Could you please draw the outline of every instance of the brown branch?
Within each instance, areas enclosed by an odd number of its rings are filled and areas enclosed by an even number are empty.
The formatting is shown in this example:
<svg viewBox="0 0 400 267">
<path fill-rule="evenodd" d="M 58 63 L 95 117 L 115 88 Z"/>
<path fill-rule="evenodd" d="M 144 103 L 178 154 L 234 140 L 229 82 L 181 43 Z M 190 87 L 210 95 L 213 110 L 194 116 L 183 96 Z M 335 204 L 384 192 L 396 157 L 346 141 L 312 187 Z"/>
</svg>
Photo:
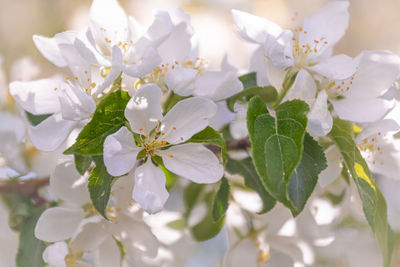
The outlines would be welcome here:
<svg viewBox="0 0 400 267">
<path fill-rule="evenodd" d="M 248 137 L 238 140 L 227 140 L 226 143 L 227 150 L 248 150 L 246 149 L 250 147 L 250 141 Z M 220 152 L 220 148 L 214 145 L 207 145 L 207 148 L 214 152 L 216 154 Z"/>
<path fill-rule="evenodd" d="M 26 196 L 34 200 L 37 205 L 42 205 L 48 202 L 40 196 L 38 192 L 40 188 L 49 184 L 49 177 L 46 178 L 43 178 L 27 180 L 28 181 L 18 182 L 12 181 L 2 184 L 0 184 L 0 193 L 11 194 L 21 194 Z"/>
</svg>

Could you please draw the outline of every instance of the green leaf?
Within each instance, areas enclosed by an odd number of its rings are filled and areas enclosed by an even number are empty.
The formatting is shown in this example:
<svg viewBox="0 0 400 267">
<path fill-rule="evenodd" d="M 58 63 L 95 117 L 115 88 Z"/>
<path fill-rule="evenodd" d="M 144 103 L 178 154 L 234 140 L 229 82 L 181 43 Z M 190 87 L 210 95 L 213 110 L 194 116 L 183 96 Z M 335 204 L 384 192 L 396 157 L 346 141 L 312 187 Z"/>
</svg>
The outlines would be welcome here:
<svg viewBox="0 0 400 267">
<path fill-rule="evenodd" d="M 259 177 L 255 169 L 253 162 L 251 158 L 246 158 L 240 161 L 234 160 L 228 157 L 227 163 L 225 167 L 227 171 L 231 174 L 237 174 L 241 175 L 244 179 L 246 186 L 256 191 L 262 200 L 263 204 L 263 209 L 258 213 L 262 214 L 267 212 L 271 210 L 275 205 L 276 201 L 268 192 Z"/>
<path fill-rule="evenodd" d="M 168 226 L 173 229 L 178 230 L 183 230 L 187 227 L 187 223 L 185 219 L 178 219 L 173 221 L 172 221 L 167 224 L 167 226 Z"/>
<path fill-rule="evenodd" d="M 363 158 L 354 141 L 352 136 L 353 130 L 351 124 L 336 118 L 334 121 L 332 130 L 329 135 L 339 149 L 344 161 L 344 164 L 356 185 L 363 204 L 363 210 L 369 224 L 378 241 L 379 246 L 383 257 L 384 266 L 389 267 L 390 265 L 393 248 L 394 236 L 392 231 L 387 221 L 387 207 L 385 199 L 371 175 L 370 171 L 367 164 Z"/>
<path fill-rule="evenodd" d="M 26 116 L 28 120 L 32 126 L 36 126 L 46 119 L 52 115 L 53 114 L 49 114 L 35 115 L 25 110 Z"/>
<path fill-rule="evenodd" d="M 124 111 L 127 104 L 130 99 L 130 97 L 127 92 L 119 90 L 109 95 L 101 101 L 97 107 L 92 119 L 83 129 L 80 133 L 75 143 L 63 153 L 66 154 L 72 154 L 84 156 L 98 156 L 103 154 L 103 145 L 105 138 L 109 135 L 114 133 L 125 125 L 126 120 L 124 116 Z"/>
<path fill-rule="evenodd" d="M 257 76 L 256 72 L 252 72 L 247 74 L 246 74 L 239 77 L 239 79 L 242 83 L 245 90 L 246 89 L 252 87 L 257 87 Z"/>
<path fill-rule="evenodd" d="M 300 162 L 303 150 L 303 140 L 305 133 L 307 122 L 306 114 L 309 110 L 308 106 L 305 102 L 298 100 L 288 101 L 280 105 L 276 109 L 276 119 L 270 115 L 261 98 L 256 96 L 250 100 L 247 113 L 247 125 L 252 146 L 252 155 L 254 164 L 261 179 L 270 194 L 286 206 L 292 209 L 294 208 L 292 204 L 288 199 L 288 186 L 291 175 Z"/>
<path fill-rule="evenodd" d="M 213 197 L 214 192 L 209 192 L 206 197 L 205 200 L 207 205 L 208 211 L 203 220 L 191 228 L 191 232 L 194 239 L 197 241 L 202 242 L 200 241 L 205 241 L 214 237 L 219 233 L 222 228 L 224 224 L 224 217 L 217 221 L 214 221 L 212 209 L 214 196 Z"/>
<path fill-rule="evenodd" d="M 92 158 L 96 165 L 92 171 L 89 178 L 89 182 L 88 186 L 91 200 L 95 208 L 103 217 L 107 219 L 106 213 L 106 209 L 110 196 L 112 184 L 115 177 L 111 176 L 107 171 L 103 161 L 103 156 L 97 156 Z"/>
<path fill-rule="evenodd" d="M 90 166 L 92 161 L 92 157 L 88 156 L 86 156 L 74 155 L 75 166 L 78 172 L 82 175 L 84 175 L 86 171 L 87 171 Z"/>
<path fill-rule="evenodd" d="M 19 240 L 19 245 L 18 252 L 16 258 L 16 267 L 44 267 L 45 265 L 42 256 L 44 250 L 46 246 L 44 242 L 36 238 L 34 234 L 34 230 L 38 219 L 44 210 L 44 208 L 35 208 L 31 210 L 31 216 L 26 220 L 20 233 Z"/>
<path fill-rule="evenodd" d="M 275 88 L 271 86 L 261 87 L 256 87 L 250 87 L 234 95 L 227 99 L 227 104 L 229 109 L 233 112 L 234 112 L 234 104 L 239 100 L 244 98 L 245 97 L 256 96 L 256 95 L 260 97 L 264 102 L 270 104 L 274 102 L 277 98 L 278 94 Z"/>
<path fill-rule="evenodd" d="M 188 143 L 204 143 L 213 145 L 217 146 L 221 148 L 221 154 L 223 163 L 225 164 L 226 160 L 226 144 L 225 140 L 219 132 L 210 127 L 206 127 L 205 129 L 198 133 L 192 136 L 187 142 Z"/>
<path fill-rule="evenodd" d="M 199 199 L 199 197 L 201 194 L 205 186 L 204 184 L 199 184 L 191 182 L 184 190 L 183 194 L 184 202 L 186 207 L 186 211 L 184 216 L 187 218 L 190 214 L 190 213 Z"/>
<path fill-rule="evenodd" d="M 311 195 L 316 185 L 318 178 L 319 173 L 324 170 L 327 166 L 325 155 L 321 146 L 307 133 L 306 133 L 304 137 L 304 148 L 299 166 L 295 170 L 290 179 L 289 186 L 289 198 L 295 208 L 296 209 L 292 209 L 292 213 L 295 217 L 303 210 L 306 203 L 308 199 Z"/>
<path fill-rule="evenodd" d="M 228 180 L 224 177 L 221 179 L 221 183 L 214 200 L 212 214 L 214 221 L 217 221 L 224 217 L 229 205 L 228 201 L 229 201 L 230 192 L 230 188 Z"/>
</svg>

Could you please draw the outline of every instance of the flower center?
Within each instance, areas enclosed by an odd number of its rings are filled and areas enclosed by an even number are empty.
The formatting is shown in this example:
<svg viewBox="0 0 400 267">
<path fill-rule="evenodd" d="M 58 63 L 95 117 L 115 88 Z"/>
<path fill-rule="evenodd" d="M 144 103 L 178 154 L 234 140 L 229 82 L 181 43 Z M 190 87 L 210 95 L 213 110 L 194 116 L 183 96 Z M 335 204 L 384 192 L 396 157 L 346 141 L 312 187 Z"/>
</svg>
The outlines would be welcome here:
<svg viewBox="0 0 400 267">
<path fill-rule="evenodd" d="M 140 79 L 139 84 L 142 85 L 150 83 L 154 83 L 164 90 L 169 90 L 165 83 L 164 79 L 169 70 L 173 70 L 177 68 L 182 68 L 196 70 L 200 75 L 208 65 L 209 61 L 199 57 L 197 57 L 195 61 L 191 60 L 185 60 L 180 62 L 175 60 L 176 61 L 164 63 L 158 66 L 149 74 Z"/>
<path fill-rule="evenodd" d="M 305 69 L 313 62 L 310 62 L 310 55 L 316 56 L 320 50 L 328 44 L 325 37 L 322 37 L 318 40 L 314 40 L 311 44 L 309 43 L 300 44 L 300 36 L 308 34 L 308 32 L 304 31 L 303 27 L 299 26 L 293 31 L 294 33 L 292 40 L 293 42 L 293 49 L 294 65 L 299 69 Z"/>
<path fill-rule="evenodd" d="M 384 161 L 380 158 L 380 160 L 376 160 L 376 156 L 384 154 L 383 153 L 382 149 L 378 142 L 378 138 L 381 138 L 382 135 L 384 140 L 388 134 L 382 134 L 380 131 L 378 134 L 372 137 L 367 138 L 363 139 L 361 143 L 357 145 L 363 154 L 364 158 L 373 165 L 379 164 L 380 165 L 384 165 Z"/>
</svg>

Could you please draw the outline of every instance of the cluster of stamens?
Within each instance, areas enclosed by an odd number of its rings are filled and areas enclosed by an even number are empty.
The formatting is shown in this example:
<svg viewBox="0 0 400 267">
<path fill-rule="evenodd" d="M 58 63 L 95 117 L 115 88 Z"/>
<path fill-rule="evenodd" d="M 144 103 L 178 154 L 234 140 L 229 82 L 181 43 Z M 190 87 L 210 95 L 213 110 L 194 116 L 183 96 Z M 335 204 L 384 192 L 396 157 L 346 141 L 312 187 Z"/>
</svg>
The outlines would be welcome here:
<svg viewBox="0 0 400 267">
<path fill-rule="evenodd" d="M 82 89 L 87 95 L 90 95 L 91 93 L 91 89 L 95 88 L 97 84 L 91 80 L 90 76 L 89 78 L 89 73 L 86 69 L 84 72 L 86 81 L 79 81 L 79 77 L 75 76 L 73 78 L 69 76 L 65 76 L 65 81 L 71 85 L 71 86 L 76 87 L 72 82 L 72 80 L 76 80 L 74 81 L 79 82 L 80 85 L 87 84 L 90 86 Z M 54 91 L 56 91 L 60 88 L 54 88 Z"/>
<path fill-rule="evenodd" d="M 376 161 L 375 158 L 376 155 L 382 155 L 383 153 L 382 149 L 379 145 L 377 141 L 378 141 L 378 138 L 382 138 L 385 140 L 387 139 L 387 135 L 386 133 L 382 134 L 380 131 L 378 134 L 372 137 L 368 138 L 364 138 L 360 144 L 358 144 L 358 148 L 362 151 L 368 153 L 365 153 L 365 159 L 369 162 L 375 165 L 375 164 L 384 165 L 384 161 L 380 160 L 381 161 Z"/>
<path fill-rule="evenodd" d="M 200 75 L 208 65 L 209 61 L 201 57 L 197 57 L 196 60 L 176 61 L 176 60 L 170 63 L 164 63 L 154 68 L 154 70 L 149 74 L 141 79 L 139 82 L 145 84 L 150 83 L 154 83 L 163 89 L 167 89 L 165 84 L 164 79 L 168 71 L 176 69 L 181 67 L 187 69 L 191 69 L 196 70 Z"/>
<path fill-rule="evenodd" d="M 165 132 L 160 130 L 161 128 L 161 122 L 162 121 L 158 120 L 158 123 L 155 129 L 151 132 L 140 136 L 140 139 L 141 145 L 145 151 L 146 156 L 157 156 L 157 151 L 162 148 L 167 146 L 168 142 L 163 140 L 166 134 Z M 143 128 L 138 129 L 141 133 L 143 132 Z M 173 155 L 168 153 L 168 157 L 173 157 Z M 176 127 L 173 127 L 173 130 L 176 130 Z M 183 136 L 179 139 L 183 140 Z"/>
<path fill-rule="evenodd" d="M 345 80 L 339 81 L 334 81 L 330 82 L 328 86 L 327 85 L 326 90 L 328 94 L 331 98 L 336 98 L 337 96 L 341 96 L 350 90 L 353 84 L 354 78 L 355 78 L 355 74 L 353 74 L 353 75 Z"/>
<path fill-rule="evenodd" d="M 299 67 L 300 68 L 305 67 L 308 63 L 308 56 L 313 53 L 316 54 L 328 44 L 328 42 L 324 36 L 319 39 L 314 40 L 311 44 L 308 43 L 300 45 L 299 42 L 299 37 L 301 34 L 305 34 L 309 33 L 302 28 L 304 27 L 298 26 L 294 31 L 294 35 L 292 38 L 294 44 L 293 45 L 293 55 L 295 59 L 295 65 Z"/>
</svg>

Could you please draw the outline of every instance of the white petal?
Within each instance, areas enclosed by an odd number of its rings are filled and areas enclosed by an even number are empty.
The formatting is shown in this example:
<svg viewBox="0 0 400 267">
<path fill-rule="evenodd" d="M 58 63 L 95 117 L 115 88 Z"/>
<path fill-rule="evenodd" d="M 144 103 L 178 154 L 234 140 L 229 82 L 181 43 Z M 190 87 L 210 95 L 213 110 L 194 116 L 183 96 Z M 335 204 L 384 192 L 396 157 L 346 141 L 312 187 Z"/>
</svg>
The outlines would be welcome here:
<svg viewBox="0 0 400 267">
<path fill-rule="evenodd" d="M 120 41 L 124 43 L 128 34 L 127 28 L 128 26 L 128 18 L 126 14 L 122 8 L 117 0 L 93 0 L 90 10 L 90 20 L 96 31 L 96 35 L 100 36 L 102 43 L 106 37 L 111 41 L 111 46 L 119 43 Z"/>
<path fill-rule="evenodd" d="M 166 40 L 162 42 L 160 46 L 158 47 L 158 51 L 162 58 L 163 62 L 174 62 L 175 60 L 181 62 L 187 57 L 188 57 L 192 49 L 191 40 L 192 36 L 189 29 L 186 23 L 183 22 L 178 25 L 174 27 L 171 33 Z"/>
<path fill-rule="evenodd" d="M 237 69 L 230 69 L 230 65 L 225 68 L 223 68 L 219 71 L 206 71 L 201 74 L 196 80 L 195 85 L 196 88 L 195 95 L 199 96 L 203 96 L 211 99 L 214 101 L 219 101 L 227 98 L 243 90 L 243 85 L 237 77 Z M 224 61 L 227 61 L 226 57 L 224 57 Z"/>
<path fill-rule="evenodd" d="M 281 34 L 282 30 L 278 25 L 272 22 L 267 20 L 248 13 L 236 10 L 232 10 L 232 16 L 237 30 L 240 36 L 244 39 L 248 41 L 257 43 L 264 44 L 267 36 L 270 35 L 276 37 Z"/>
<path fill-rule="evenodd" d="M 53 38 L 50 38 L 38 35 L 33 35 L 33 40 L 36 46 L 42 55 L 48 60 L 54 64 L 59 67 L 63 67 L 67 66 L 67 62 L 62 54 L 58 45 L 65 43 L 72 43 L 72 41 L 76 36 L 78 32 L 71 31 L 67 31 L 55 35 Z"/>
<path fill-rule="evenodd" d="M 152 47 L 148 47 L 143 54 L 135 54 L 133 51 L 132 58 L 128 59 L 127 64 L 123 65 L 123 69 L 124 73 L 130 76 L 139 78 L 144 76 L 152 72 L 155 67 L 161 63 L 161 58 L 157 51 Z"/>
<path fill-rule="evenodd" d="M 120 266 L 121 258 L 121 253 L 119 248 L 115 240 L 111 237 L 107 237 L 101 245 L 93 252 L 94 263 L 96 267 L 101 267 Z"/>
<path fill-rule="evenodd" d="M 194 93 L 195 87 L 194 81 L 199 71 L 189 68 L 178 67 L 168 71 L 164 79 L 165 83 L 169 89 L 173 91 L 177 94 L 183 96 L 188 96 Z"/>
<path fill-rule="evenodd" d="M 163 159 L 164 164 L 167 169 L 196 183 L 214 183 L 222 178 L 224 171 L 224 167 L 220 164 L 218 159 L 213 152 L 202 145 L 202 144 L 189 143 L 185 144 L 177 145 L 165 150 L 159 152 L 159 153 Z"/>
<path fill-rule="evenodd" d="M 154 84 L 149 84 L 140 88 L 130 100 L 127 105 L 125 112 L 125 116 L 129 122 L 132 130 L 137 133 L 146 134 L 156 127 L 158 120 L 162 120 L 161 105 L 161 97 L 162 93 L 160 88 Z"/>
<path fill-rule="evenodd" d="M 25 136 L 25 131 L 26 131 L 24 122 L 21 118 L 11 114 L 7 113 L 0 113 L 0 122 L 1 120 L 0 129 L 0 134 L 7 133 L 12 133 L 15 137 L 15 141 L 18 142 L 22 142 Z"/>
<path fill-rule="evenodd" d="M 127 250 L 127 254 L 133 257 L 137 255 L 137 256 L 141 257 L 144 255 L 153 258 L 157 256 L 159 246 L 159 242 L 155 235 L 152 232 L 150 228 L 147 224 L 143 222 L 142 218 L 138 219 L 134 218 L 130 216 L 125 213 L 118 213 L 118 224 L 113 224 L 113 233 L 116 238 L 122 242 Z"/>
<path fill-rule="evenodd" d="M 210 127 L 214 128 L 215 130 L 219 130 L 223 127 L 229 123 L 235 118 L 235 114 L 229 110 L 227 106 L 226 101 L 221 101 L 216 103 L 218 108 L 216 113 L 210 121 Z"/>
<path fill-rule="evenodd" d="M 71 132 L 77 125 L 77 122 L 63 119 L 61 114 L 55 114 L 46 119 L 38 125 L 33 127 L 30 127 L 28 133 L 31 141 L 34 146 L 40 150 L 45 151 L 52 151 L 56 149 L 64 142 Z"/>
<path fill-rule="evenodd" d="M 217 106 L 215 103 L 208 99 L 200 97 L 194 97 L 185 99 L 177 103 L 166 115 L 162 121 L 161 127 L 161 131 L 165 133 L 163 140 L 173 144 L 186 141 L 196 133 L 201 131 L 209 125 L 209 120 L 217 113 Z"/>
<path fill-rule="evenodd" d="M 297 75 L 295 80 L 292 86 L 286 96 L 286 99 L 289 100 L 299 99 L 304 101 L 309 105 L 311 105 L 315 100 L 316 99 L 317 87 L 314 80 L 310 74 L 306 71 L 304 70 L 300 70 Z"/>
<path fill-rule="evenodd" d="M 267 76 L 271 86 L 273 86 L 278 92 L 279 93 L 281 91 L 283 82 L 285 78 L 287 70 L 286 72 L 284 69 L 276 67 L 269 59 L 266 59 L 266 70 Z"/>
<path fill-rule="evenodd" d="M 163 207 L 165 203 L 168 198 L 169 194 L 165 187 L 166 179 L 165 175 L 161 169 L 157 167 L 148 159 L 146 163 L 136 169 L 135 174 L 135 182 L 134 189 L 132 194 L 132 198 L 141 205 L 144 210 L 151 214 L 159 212 Z"/>
<path fill-rule="evenodd" d="M 111 66 L 108 72 L 106 77 L 104 79 L 101 84 L 99 84 L 94 92 L 95 96 L 101 93 L 111 85 L 118 77 L 120 75 L 123 68 L 123 56 L 121 51 L 119 47 L 117 46 L 113 46 L 112 51 L 112 59 Z"/>
<path fill-rule="evenodd" d="M 349 15 L 348 11 L 349 3 L 348 1 L 331 1 L 316 13 L 304 21 L 302 34 L 300 32 L 299 46 L 309 44 L 307 45 L 314 46 L 314 39 L 319 41 L 324 38 L 322 42 L 319 43 L 317 55 L 322 54 L 327 49 L 335 45 L 343 36 L 348 26 L 349 20 Z M 326 40 L 327 44 L 324 43 Z"/>
<path fill-rule="evenodd" d="M 60 111 L 60 104 L 58 100 L 58 95 L 57 91 L 64 83 L 57 80 L 51 79 L 45 79 L 41 80 L 26 82 L 15 81 L 10 84 L 10 93 L 21 107 L 25 110 L 31 113 L 36 114 L 51 114 Z"/>
<path fill-rule="evenodd" d="M 356 122 L 365 123 L 375 122 L 383 118 L 393 107 L 395 101 L 389 101 L 384 99 L 376 98 L 357 98 L 353 97 L 355 98 L 351 98 L 334 101 L 332 100 L 330 101 L 334 108 L 334 109 L 340 119 Z"/>
<path fill-rule="evenodd" d="M 272 63 L 274 65 L 279 68 L 283 69 L 287 67 L 292 66 L 294 62 L 293 55 L 293 35 L 292 31 L 285 30 L 277 37 L 271 36 L 269 35 L 266 39 L 265 46 L 265 50 L 266 54 Z"/>
<path fill-rule="evenodd" d="M 321 187 L 324 188 L 330 184 L 339 177 L 340 174 L 342 169 L 341 162 L 341 156 L 339 151 L 337 147 L 333 145 L 329 147 L 329 148 L 325 150 L 325 154 L 327 161 L 328 165 L 326 169 L 322 171 L 319 175 L 318 182 Z"/>
<path fill-rule="evenodd" d="M 83 178 L 77 171 L 73 162 L 71 161 L 67 161 L 61 163 L 57 165 L 54 171 L 50 177 L 50 187 L 53 193 L 59 198 L 63 200 L 68 204 L 70 203 L 77 207 L 80 207 L 85 204 L 90 202 L 89 193 L 87 187 L 87 179 Z"/>
<path fill-rule="evenodd" d="M 104 217 L 98 216 L 93 216 L 82 220 L 76 230 L 70 242 L 71 248 L 83 251 L 93 251 L 99 247 L 110 234 L 108 228 L 110 223 L 103 218 Z"/>
<path fill-rule="evenodd" d="M 258 73 L 257 74 L 257 85 L 262 86 L 266 86 L 270 85 L 267 74 L 267 62 L 265 58 L 264 46 L 261 46 L 255 50 L 252 54 L 250 58 L 249 67 L 249 71 Z"/>
<path fill-rule="evenodd" d="M 82 209 L 75 209 L 59 207 L 55 207 L 47 209 L 43 212 L 38 221 L 35 228 L 35 235 L 37 238 L 46 242 L 54 242 L 66 240 L 72 237 L 79 224 L 85 215 Z"/>
<path fill-rule="evenodd" d="M 89 118 L 96 108 L 96 104 L 92 97 L 86 94 L 82 91 L 76 87 L 66 84 L 60 91 L 59 101 L 61 105 L 61 111 L 63 119 L 67 120 L 76 121 L 80 121 Z"/>
<path fill-rule="evenodd" d="M 332 80 L 342 80 L 348 78 L 356 72 L 357 68 L 357 62 L 350 57 L 344 54 L 340 54 L 332 57 L 330 57 L 325 60 L 314 66 L 308 68 Z"/>
<path fill-rule="evenodd" d="M 47 247 L 46 248 L 43 253 L 43 260 L 51 267 L 66 267 L 65 258 L 67 256 L 69 252 L 67 244 L 64 242 L 57 242 Z"/>
<path fill-rule="evenodd" d="M 310 112 L 308 114 L 308 123 L 307 128 L 313 133 L 318 136 L 324 136 L 330 132 L 332 128 L 333 124 L 333 120 L 328 107 L 328 102 L 327 100 L 328 96 L 325 91 L 321 91 L 318 95 L 317 99 L 315 101 L 310 108 Z"/>
<path fill-rule="evenodd" d="M 343 95 L 346 97 L 362 98 L 371 97 L 377 97 L 383 95 L 389 89 L 400 74 L 400 57 L 390 52 L 377 50 L 375 51 L 364 51 L 357 56 L 355 60 L 358 62 L 358 67 L 351 85 L 349 85 L 350 89 Z M 348 80 L 344 81 L 348 83 Z"/>
<path fill-rule="evenodd" d="M 134 138 L 132 134 L 126 127 L 123 127 L 115 133 L 110 135 L 105 139 L 104 146 L 104 163 L 107 169 L 108 173 L 114 176 L 120 176 L 125 174 L 129 172 L 134 166 L 136 162 L 136 158 L 138 153 L 140 149 L 136 146 Z"/>
<path fill-rule="evenodd" d="M 398 123 L 397 124 L 394 120 L 388 119 L 384 119 L 382 120 L 367 126 L 362 131 L 355 139 L 356 144 L 357 143 L 361 143 L 363 139 L 373 137 L 371 136 L 375 135 L 379 133 L 393 132 L 397 132 L 398 131 L 400 127 Z"/>
</svg>

